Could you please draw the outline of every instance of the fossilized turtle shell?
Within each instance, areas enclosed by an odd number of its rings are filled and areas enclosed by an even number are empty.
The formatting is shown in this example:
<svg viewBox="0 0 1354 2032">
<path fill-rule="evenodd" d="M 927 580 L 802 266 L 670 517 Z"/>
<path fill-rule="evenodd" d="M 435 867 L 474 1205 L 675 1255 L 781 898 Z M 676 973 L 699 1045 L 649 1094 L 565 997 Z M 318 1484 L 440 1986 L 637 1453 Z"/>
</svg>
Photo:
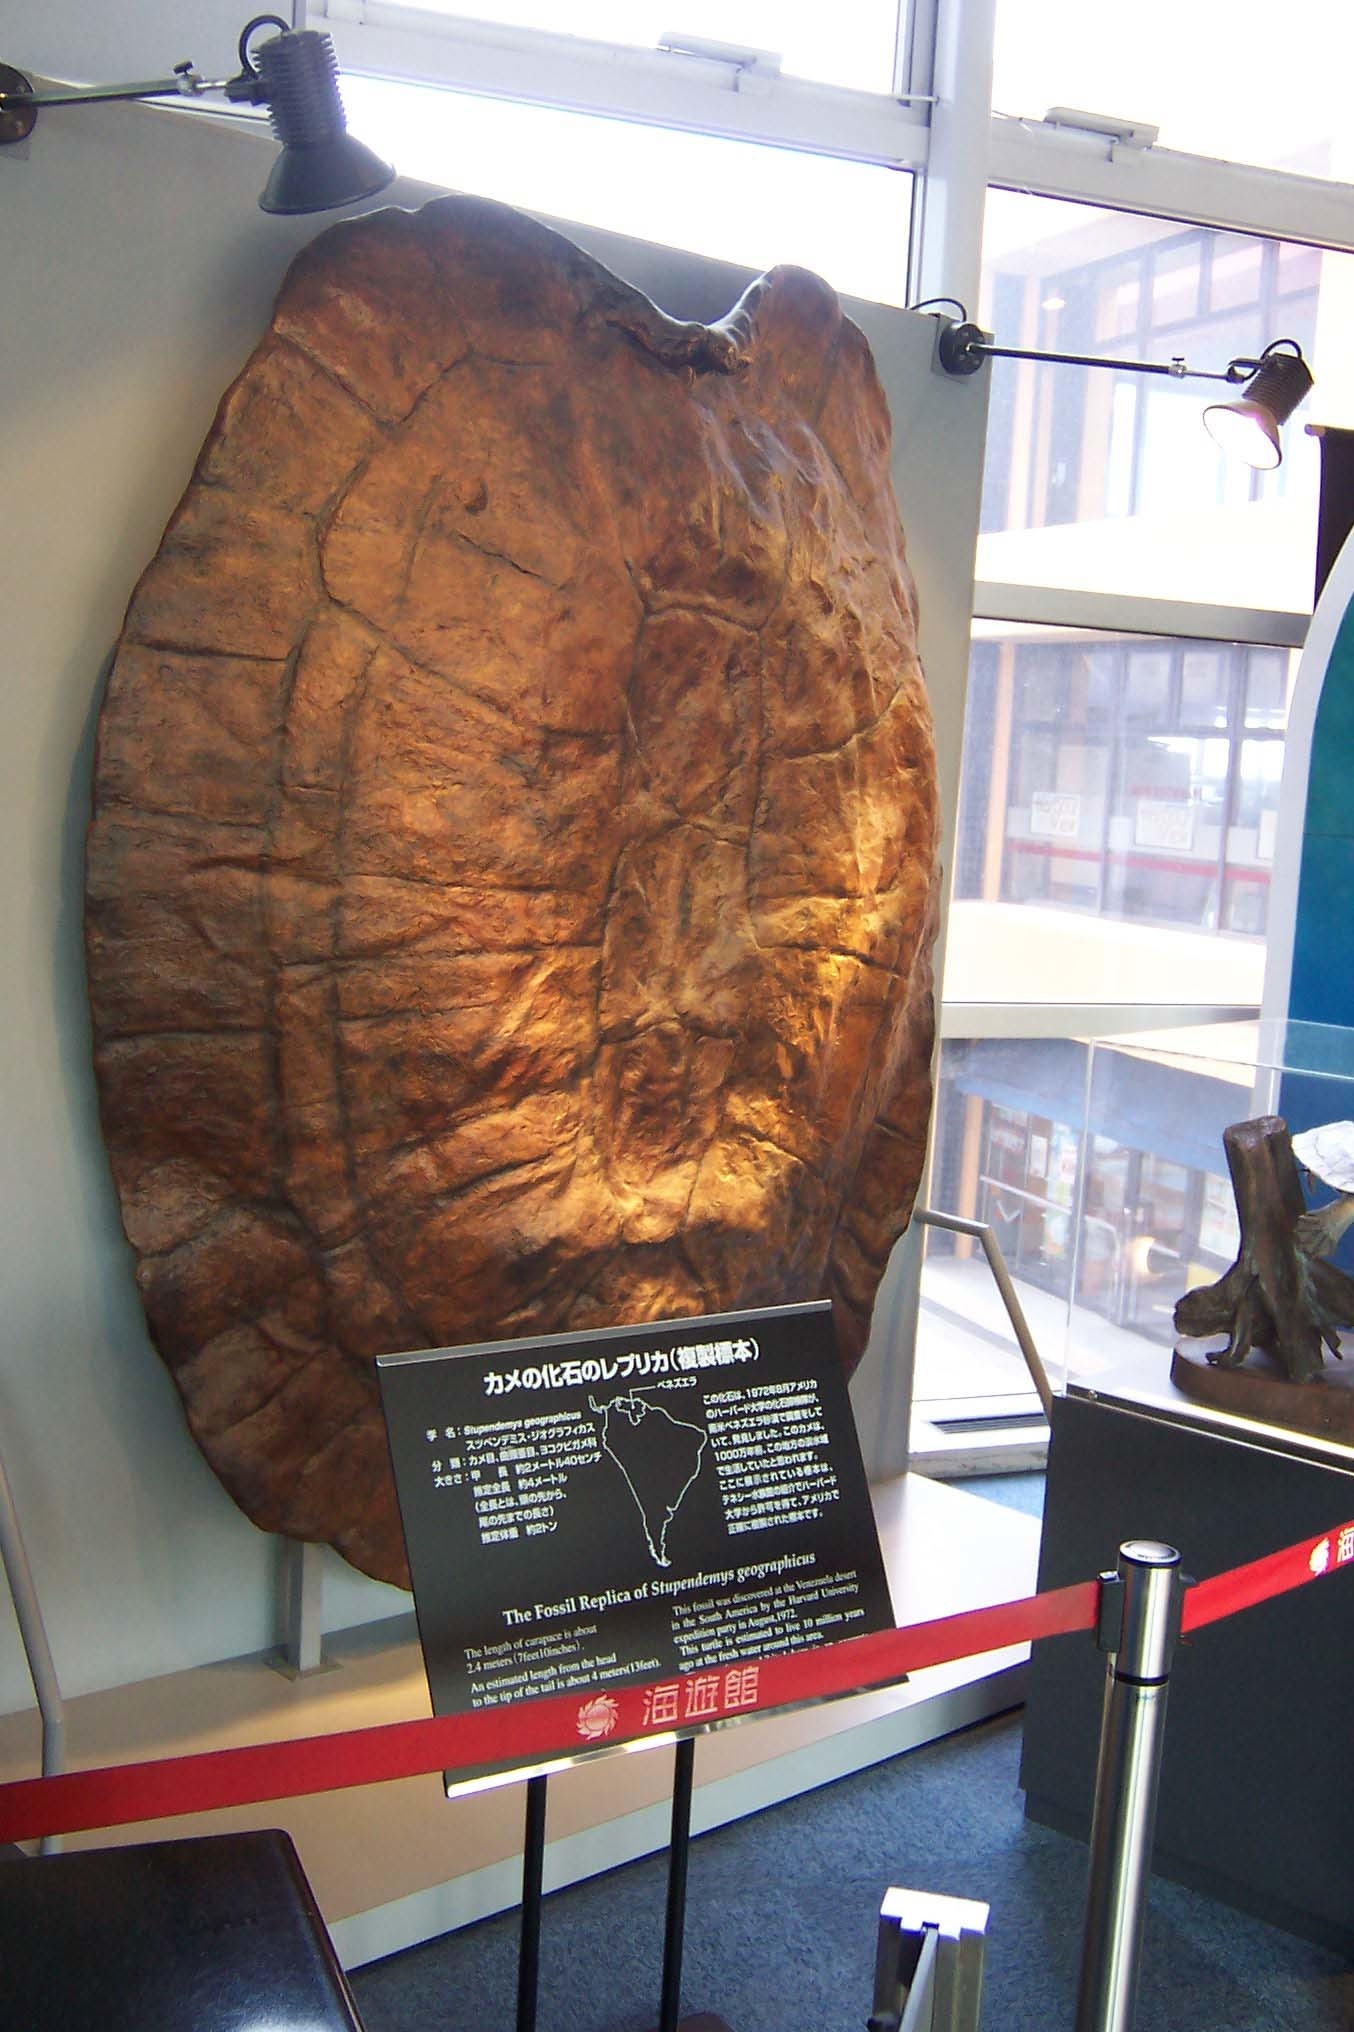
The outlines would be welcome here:
<svg viewBox="0 0 1354 2032">
<path fill-rule="evenodd" d="M 101 716 L 88 856 L 87 953 L 105 1133 L 148 1320 L 206 1458 L 260 1527 L 332 1543 L 360 1569 L 400 1581 L 405 1568 L 371 1361 L 378 1352 L 831 1295 L 847 1361 L 862 1348 L 877 1282 L 914 1198 L 928 1121 L 936 794 L 911 590 L 888 474 L 889 420 L 865 342 L 824 284 L 799 270 L 774 270 L 719 328 L 676 325 L 565 240 L 504 207 L 449 198 L 328 230 L 295 261 L 264 339 L 223 402 L 184 498 L 131 602 Z"/>
</svg>

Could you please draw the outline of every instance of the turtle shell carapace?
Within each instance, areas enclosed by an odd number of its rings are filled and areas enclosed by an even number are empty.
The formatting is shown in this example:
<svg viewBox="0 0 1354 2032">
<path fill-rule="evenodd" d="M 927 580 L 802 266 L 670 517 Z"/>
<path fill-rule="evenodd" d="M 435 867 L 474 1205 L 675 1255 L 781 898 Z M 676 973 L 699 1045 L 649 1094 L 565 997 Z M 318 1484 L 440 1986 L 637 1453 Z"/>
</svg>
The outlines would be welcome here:
<svg viewBox="0 0 1354 2032">
<path fill-rule="evenodd" d="M 102 710 L 88 851 L 87 946 L 103 1123 L 149 1324 L 203 1451 L 240 1505 L 263 1528 L 330 1542 L 366 1572 L 402 1580 L 403 1554 L 371 1364 L 377 1353 L 831 1296 L 847 1362 L 863 1347 L 876 1287 L 917 1189 L 929 1115 L 937 796 L 910 581 L 890 485 L 888 413 L 865 342 L 824 284 L 798 270 L 772 271 L 721 327 L 677 325 L 557 234 L 497 205 L 449 198 L 326 230 L 292 265 L 266 335 L 225 399 L 179 508 L 132 599 Z"/>
</svg>

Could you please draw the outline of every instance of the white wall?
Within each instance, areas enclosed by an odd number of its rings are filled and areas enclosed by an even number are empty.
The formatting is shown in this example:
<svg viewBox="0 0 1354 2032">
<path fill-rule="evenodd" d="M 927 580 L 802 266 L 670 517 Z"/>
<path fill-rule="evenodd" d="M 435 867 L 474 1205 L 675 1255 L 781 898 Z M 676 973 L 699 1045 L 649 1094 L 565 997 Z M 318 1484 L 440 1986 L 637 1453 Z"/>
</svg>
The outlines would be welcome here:
<svg viewBox="0 0 1354 2032">
<path fill-rule="evenodd" d="M 167 76 L 178 62 L 190 59 L 204 78 L 219 79 L 238 71 L 237 40 L 252 10 L 237 0 L 194 0 L 186 7 L 181 0 L 7 0 L 3 10 L 4 41 L 0 58 L 32 76 L 36 73 L 77 83 L 104 83 Z M 266 10 L 291 19 L 290 0 Z"/>
<path fill-rule="evenodd" d="M 171 111 L 132 106 L 45 113 L 25 150 L 0 150 L 0 214 L 4 219 L 6 335 L 0 358 L 7 524 L 0 559 L 5 740 L 0 755 L 0 888 L 6 915 L 0 994 L 4 1304 L 0 1327 L 0 1438 L 65 1690 L 75 1693 L 271 1642 L 274 1545 L 241 1517 L 188 1440 L 173 1388 L 147 1340 L 100 1138 L 91 1072 L 82 959 L 82 862 L 93 727 L 104 671 L 129 594 L 181 492 L 220 395 L 256 341 L 287 263 L 318 222 L 266 220 L 255 206 L 271 142 Z M 29 1696 L 15 1629 L 0 1590 L 0 1709 L 26 1705 Z"/>
<path fill-rule="evenodd" d="M 7 532 L 0 553 L 5 740 L 0 753 L 0 891 L 6 910 L 0 1016 L 3 1313 L 0 1317 L 0 1448 L 12 1482 L 64 1690 L 80 1693 L 271 1644 L 275 1547 L 234 1508 L 189 1440 L 172 1386 L 147 1340 L 97 1124 L 81 950 L 82 858 L 93 730 L 104 670 L 130 593 L 178 499 L 220 396 L 258 338 L 290 256 L 328 220 L 266 220 L 255 200 L 273 153 L 268 137 L 155 107 L 128 106 L 45 113 L 27 147 L 0 151 L 0 217 L 4 218 L 6 339 L 0 357 Z M 923 598 L 923 646 L 939 711 L 947 808 L 953 810 L 985 394 L 929 374 L 929 321 L 865 310 L 898 417 L 898 485 Z M 702 290 L 728 308 L 722 277 L 689 257 L 658 256 L 578 233 L 656 295 L 653 273 L 671 276 L 666 308 L 700 315 Z M 327 1558 L 325 1623 L 333 1628 L 406 1607 L 406 1601 Z M 0 1712 L 31 1703 L 17 1632 L 0 1588 Z M 889 1300 L 889 1335 L 905 1333 L 907 1304 Z M 867 1361 L 861 1390 L 882 1388 L 878 1350 Z M 426 191 L 398 185 L 385 201 L 418 203 Z M 102 76 L 136 75 L 112 57 Z"/>
</svg>

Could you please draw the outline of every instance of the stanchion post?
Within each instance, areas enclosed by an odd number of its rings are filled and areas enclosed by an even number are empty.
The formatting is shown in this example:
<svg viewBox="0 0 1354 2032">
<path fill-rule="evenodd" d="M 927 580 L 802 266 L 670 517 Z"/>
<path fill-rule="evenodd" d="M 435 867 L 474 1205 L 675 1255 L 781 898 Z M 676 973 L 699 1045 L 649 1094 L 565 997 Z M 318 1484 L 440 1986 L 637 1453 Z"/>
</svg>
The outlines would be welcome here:
<svg viewBox="0 0 1354 2032">
<path fill-rule="evenodd" d="M 1178 1551 L 1159 1542 L 1139 1540 L 1121 1544 L 1116 1574 L 1102 1576 L 1101 1646 L 1109 1651 L 1091 1832 L 1086 1922 L 1075 2024 L 1077 2032 L 1131 2032 L 1136 2004 L 1137 1983 L 1155 1819 L 1170 1665 L 1179 1626 L 1182 1585 Z"/>
</svg>

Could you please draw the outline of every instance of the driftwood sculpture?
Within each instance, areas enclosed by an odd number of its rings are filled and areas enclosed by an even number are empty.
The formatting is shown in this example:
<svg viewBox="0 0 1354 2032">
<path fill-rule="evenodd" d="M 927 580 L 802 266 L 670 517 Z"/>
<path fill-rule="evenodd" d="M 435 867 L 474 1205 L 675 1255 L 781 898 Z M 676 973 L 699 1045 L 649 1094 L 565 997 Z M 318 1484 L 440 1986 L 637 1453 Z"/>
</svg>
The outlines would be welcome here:
<svg viewBox="0 0 1354 2032">
<path fill-rule="evenodd" d="M 88 862 L 87 946 L 105 1135 L 150 1326 L 208 1459 L 247 1513 L 267 1529 L 330 1542 L 365 1571 L 399 1581 L 404 1558 L 371 1364 L 376 1353 L 830 1295 L 848 1363 L 863 1347 L 876 1287 L 916 1191 L 929 1116 L 937 802 L 910 578 L 890 487 L 888 414 L 865 343 L 823 283 L 777 270 L 719 327 L 676 324 L 564 240 L 500 206 L 451 199 L 334 228 L 297 259 L 262 344 L 224 401 L 185 497 L 132 601 L 101 717 Z"/>
<path fill-rule="evenodd" d="M 1178 1332 L 1194 1338 L 1226 1333 L 1226 1346 L 1206 1357 L 1214 1367 L 1239 1368 L 1255 1348 L 1270 1356 L 1290 1382 L 1307 1383 L 1321 1374 L 1327 1349 L 1339 1359 L 1338 1326 L 1354 1323 L 1354 1281 L 1312 1251 L 1327 1246 L 1324 1229 L 1308 1217 L 1288 1129 L 1279 1117 L 1263 1117 L 1227 1128 L 1223 1137 L 1239 1217 L 1241 1244 L 1238 1259 L 1218 1283 L 1188 1292 L 1176 1305 L 1174 1317 Z"/>
</svg>

